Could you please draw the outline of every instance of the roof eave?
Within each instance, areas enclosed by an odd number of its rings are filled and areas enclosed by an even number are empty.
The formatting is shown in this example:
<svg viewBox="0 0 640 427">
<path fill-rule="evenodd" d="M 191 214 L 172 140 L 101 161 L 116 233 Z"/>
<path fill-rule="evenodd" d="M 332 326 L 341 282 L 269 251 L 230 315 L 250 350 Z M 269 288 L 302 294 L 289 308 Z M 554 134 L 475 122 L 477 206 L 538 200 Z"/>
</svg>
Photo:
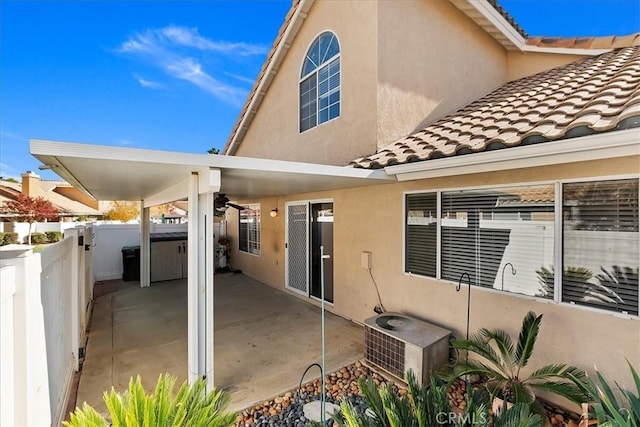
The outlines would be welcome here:
<svg viewBox="0 0 640 427">
<path fill-rule="evenodd" d="M 405 181 L 506 170 L 553 165 L 621 157 L 640 155 L 640 128 L 635 128 L 619 131 L 615 131 L 563 140 L 552 141 L 545 143 L 484 152 L 384 167 L 384 171 L 389 175 L 395 175 L 398 181 Z"/>
<path fill-rule="evenodd" d="M 527 44 L 527 39 L 497 10 L 487 1 L 468 0 L 450 0 L 451 3 L 455 5 L 489 34 L 507 50 L 514 51 L 537 53 L 546 53 L 585 56 L 595 56 L 612 50 L 612 48 L 607 48 L 603 49 L 599 48 L 580 48 L 550 47 L 534 46 Z"/>
<path fill-rule="evenodd" d="M 275 49 L 273 55 L 267 57 L 268 64 L 263 75 L 255 84 L 248 96 L 248 102 L 241 112 L 228 141 L 223 149 L 222 153 L 226 155 L 232 155 L 236 152 L 238 144 L 242 141 L 245 133 L 265 95 L 294 39 L 303 22 L 306 18 L 307 14 L 315 0 L 300 0 L 292 17 L 288 23 L 283 35 Z"/>
</svg>

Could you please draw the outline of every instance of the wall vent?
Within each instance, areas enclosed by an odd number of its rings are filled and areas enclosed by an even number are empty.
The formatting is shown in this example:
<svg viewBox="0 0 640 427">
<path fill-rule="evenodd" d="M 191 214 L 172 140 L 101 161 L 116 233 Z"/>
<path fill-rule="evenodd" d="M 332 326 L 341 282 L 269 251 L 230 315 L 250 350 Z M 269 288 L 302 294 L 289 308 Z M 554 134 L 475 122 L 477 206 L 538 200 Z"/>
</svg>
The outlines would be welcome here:
<svg viewBox="0 0 640 427">
<path fill-rule="evenodd" d="M 410 370 L 414 372 L 419 383 L 428 385 L 431 373 L 438 370 L 448 361 L 449 353 L 449 338 L 451 331 L 399 313 L 387 312 L 365 320 L 365 359 L 370 363 L 384 370 L 400 379 L 404 379 L 406 371 Z"/>
</svg>

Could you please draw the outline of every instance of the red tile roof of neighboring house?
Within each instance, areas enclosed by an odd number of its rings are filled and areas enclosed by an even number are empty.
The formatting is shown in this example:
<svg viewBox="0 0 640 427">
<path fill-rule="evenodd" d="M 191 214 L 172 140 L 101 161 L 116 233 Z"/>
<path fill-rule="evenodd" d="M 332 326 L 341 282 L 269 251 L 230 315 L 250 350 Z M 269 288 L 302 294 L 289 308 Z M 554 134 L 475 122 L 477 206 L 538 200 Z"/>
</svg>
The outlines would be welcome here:
<svg viewBox="0 0 640 427">
<path fill-rule="evenodd" d="M 614 36 L 616 35 L 597 37 L 550 37 L 540 36 L 527 38 L 525 42 L 527 45 L 541 47 L 567 48 L 586 49 L 612 49 L 635 46 L 640 46 L 640 32 L 623 36 Z"/>
<path fill-rule="evenodd" d="M 640 46 L 615 50 L 510 82 L 458 111 L 439 120 L 391 144 L 374 154 L 354 160 L 350 165 L 354 167 L 375 169 L 393 165 L 414 162 L 582 136 L 589 134 L 640 126 Z"/>
<path fill-rule="evenodd" d="M 104 215 L 101 212 L 74 200 L 72 200 L 54 191 L 53 190 L 57 181 L 41 181 L 41 185 L 42 191 L 36 196 L 40 196 L 49 201 L 58 209 L 61 215 L 70 215 L 77 216 L 81 215 L 96 216 Z M 5 181 L 0 181 L 0 195 L 1 201 L 15 199 L 17 195 L 22 193 L 22 184 Z"/>
</svg>

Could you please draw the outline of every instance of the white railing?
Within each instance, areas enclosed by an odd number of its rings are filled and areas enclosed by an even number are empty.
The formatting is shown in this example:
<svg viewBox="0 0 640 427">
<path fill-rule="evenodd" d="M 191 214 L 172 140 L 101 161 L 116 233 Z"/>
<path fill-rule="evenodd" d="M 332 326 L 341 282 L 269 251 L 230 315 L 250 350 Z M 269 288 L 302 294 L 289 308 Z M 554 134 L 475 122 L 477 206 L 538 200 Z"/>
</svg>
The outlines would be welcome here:
<svg viewBox="0 0 640 427">
<path fill-rule="evenodd" d="M 92 254 L 92 227 L 80 227 L 66 230 L 64 239 L 57 244 L 46 247 L 39 253 L 33 253 L 31 249 L 0 250 L 1 312 L 0 342 L 2 350 L 0 378 L 2 395 L 0 417 L 0 425 L 59 425 L 64 418 L 73 373 L 79 369 L 79 356 L 85 341 L 87 313 L 90 308 L 93 291 Z"/>
</svg>

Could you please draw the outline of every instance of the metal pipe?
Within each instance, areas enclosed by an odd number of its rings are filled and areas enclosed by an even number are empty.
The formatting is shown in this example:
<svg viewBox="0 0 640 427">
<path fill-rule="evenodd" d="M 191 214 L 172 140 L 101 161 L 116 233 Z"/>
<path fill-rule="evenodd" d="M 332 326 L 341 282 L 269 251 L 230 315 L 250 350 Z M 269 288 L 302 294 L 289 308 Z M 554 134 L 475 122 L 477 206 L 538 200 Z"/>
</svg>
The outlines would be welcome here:
<svg viewBox="0 0 640 427">
<path fill-rule="evenodd" d="M 466 340 L 470 339 L 469 338 L 470 313 L 470 307 L 471 285 L 471 281 L 470 276 L 467 272 L 463 272 L 460 277 L 458 283 L 456 287 L 456 291 L 458 292 L 462 289 L 461 288 L 462 279 L 466 276 L 468 280 L 468 293 L 467 314 L 466 337 Z"/>
<path fill-rule="evenodd" d="M 505 270 L 507 266 L 510 266 L 511 268 L 512 275 L 516 276 L 516 270 L 513 265 L 509 262 L 508 262 L 503 266 L 502 271 L 502 277 L 501 290 L 504 290 L 504 276 Z"/>
<path fill-rule="evenodd" d="M 321 398 L 321 422 L 324 427 L 326 420 L 326 401 L 325 378 L 325 337 L 325 289 L 324 266 L 324 260 L 329 258 L 329 255 L 324 255 L 324 246 L 320 246 L 320 250 L 321 266 L 320 270 L 321 276 L 321 313 L 322 357 L 322 369 L 321 385 L 322 389 Z"/>
</svg>

